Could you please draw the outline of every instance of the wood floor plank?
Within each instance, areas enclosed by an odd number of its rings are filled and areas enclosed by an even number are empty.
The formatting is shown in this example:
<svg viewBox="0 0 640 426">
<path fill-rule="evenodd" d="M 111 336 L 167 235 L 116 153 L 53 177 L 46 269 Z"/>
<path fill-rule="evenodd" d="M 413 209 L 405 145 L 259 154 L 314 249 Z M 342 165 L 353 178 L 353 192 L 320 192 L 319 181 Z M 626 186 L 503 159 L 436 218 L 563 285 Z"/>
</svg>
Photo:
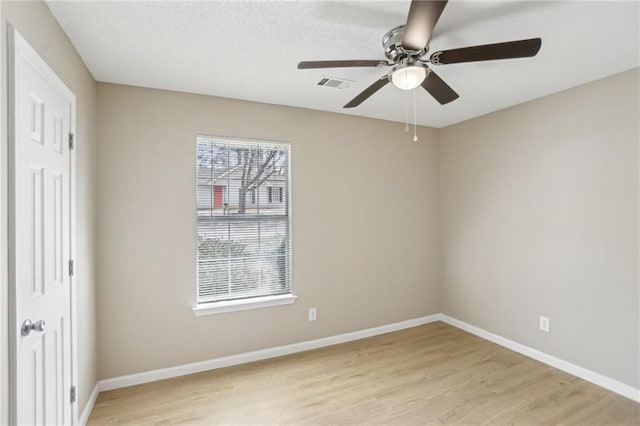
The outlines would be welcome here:
<svg viewBox="0 0 640 426">
<path fill-rule="evenodd" d="M 423 326 L 297 354 L 100 393 L 88 425 L 215 425 L 219 424 L 266 425 L 334 425 L 376 424 L 413 425 L 433 424 L 452 425 L 493 424 L 536 425 L 640 425 L 640 404 L 534 360 L 443 323 L 437 322 Z"/>
</svg>

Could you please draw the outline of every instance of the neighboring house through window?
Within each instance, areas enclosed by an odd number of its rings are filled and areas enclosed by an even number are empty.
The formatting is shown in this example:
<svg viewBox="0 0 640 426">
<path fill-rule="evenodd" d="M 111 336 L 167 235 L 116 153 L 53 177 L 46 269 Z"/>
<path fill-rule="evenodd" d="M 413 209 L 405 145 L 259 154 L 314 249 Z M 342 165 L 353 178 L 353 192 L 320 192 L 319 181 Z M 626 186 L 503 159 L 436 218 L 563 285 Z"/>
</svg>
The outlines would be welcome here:
<svg viewBox="0 0 640 426">
<path fill-rule="evenodd" d="M 291 294 L 291 245 L 290 146 L 284 143 L 231 140 L 221 138 L 198 136 L 197 141 L 197 307 L 223 302 L 264 298 Z"/>
</svg>

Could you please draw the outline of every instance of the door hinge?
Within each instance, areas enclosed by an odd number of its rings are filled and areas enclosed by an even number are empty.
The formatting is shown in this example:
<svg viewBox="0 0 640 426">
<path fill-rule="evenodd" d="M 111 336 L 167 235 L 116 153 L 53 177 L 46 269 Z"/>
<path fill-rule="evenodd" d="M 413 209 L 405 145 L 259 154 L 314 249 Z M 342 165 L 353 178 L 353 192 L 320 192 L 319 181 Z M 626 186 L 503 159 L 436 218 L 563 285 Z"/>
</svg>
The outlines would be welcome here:
<svg viewBox="0 0 640 426">
<path fill-rule="evenodd" d="M 69 276 L 74 276 L 74 260 L 69 260 L 68 266 L 69 272 Z"/>
<path fill-rule="evenodd" d="M 75 135 L 73 133 L 69 133 L 69 147 L 70 149 L 74 149 L 75 145 Z"/>
<path fill-rule="evenodd" d="M 71 403 L 75 403 L 76 401 L 76 387 L 74 386 L 73 385 L 70 389 L 70 401 Z"/>
</svg>

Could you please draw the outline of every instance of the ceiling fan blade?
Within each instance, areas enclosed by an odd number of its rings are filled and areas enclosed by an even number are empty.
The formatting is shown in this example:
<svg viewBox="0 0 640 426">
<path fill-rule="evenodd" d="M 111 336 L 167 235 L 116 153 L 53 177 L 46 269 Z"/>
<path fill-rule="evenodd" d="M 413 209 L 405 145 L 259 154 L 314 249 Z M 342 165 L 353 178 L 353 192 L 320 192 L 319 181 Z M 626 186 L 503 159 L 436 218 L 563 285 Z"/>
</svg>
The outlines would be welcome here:
<svg viewBox="0 0 640 426">
<path fill-rule="evenodd" d="M 329 68 L 352 67 L 375 67 L 388 66 L 393 65 L 383 60 L 331 60 L 329 61 L 307 61 L 299 62 L 297 66 L 298 69 L 306 69 Z"/>
<path fill-rule="evenodd" d="M 441 79 L 431 70 L 428 75 L 422 83 L 421 86 L 428 92 L 442 105 L 449 103 L 458 98 L 459 96 L 456 92 Z"/>
<path fill-rule="evenodd" d="M 436 52 L 431 55 L 429 61 L 433 64 L 444 64 L 468 62 L 531 57 L 537 54 L 541 46 L 541 38 L 534 38 L 523 40 L 476 46 L 455 49 Z"/>
<path fill-rule="evenodd" d="M 386 74 L 378 80 L 368 87 L 363 91 L 346 104 L 343 108 L 351 108 L 356 107 L 387 84 L 390 82 Z"/>
<path fill-rule="evenodd" d="M 402 42 L 402 46 L 406 49 L 416 51 L 424 49 L 431 37 L 432 32 L 447 3 L 447 0 L 412 0 Z"/>
</svg>

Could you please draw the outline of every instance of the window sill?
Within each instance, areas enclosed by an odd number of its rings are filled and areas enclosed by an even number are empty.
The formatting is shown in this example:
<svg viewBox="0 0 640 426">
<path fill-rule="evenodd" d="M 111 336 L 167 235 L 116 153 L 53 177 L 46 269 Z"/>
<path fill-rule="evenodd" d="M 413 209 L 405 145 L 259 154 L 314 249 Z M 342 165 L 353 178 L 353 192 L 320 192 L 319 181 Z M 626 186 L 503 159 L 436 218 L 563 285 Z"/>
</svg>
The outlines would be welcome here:
<svg viewBox="0 0 640 426">
<path fill-rule="evenodd" d="M 259 308 L 290 304 L 294 303 L 297 298 L 297 295 L 287 294 L 288 295 L 269 296 L 257 298 L 218 302 L 213 302 L 199 305 L 193 308 L 193 311 L 196 316 L 202 316 L 230 312 L 254 309 Z"/>
</svg>

